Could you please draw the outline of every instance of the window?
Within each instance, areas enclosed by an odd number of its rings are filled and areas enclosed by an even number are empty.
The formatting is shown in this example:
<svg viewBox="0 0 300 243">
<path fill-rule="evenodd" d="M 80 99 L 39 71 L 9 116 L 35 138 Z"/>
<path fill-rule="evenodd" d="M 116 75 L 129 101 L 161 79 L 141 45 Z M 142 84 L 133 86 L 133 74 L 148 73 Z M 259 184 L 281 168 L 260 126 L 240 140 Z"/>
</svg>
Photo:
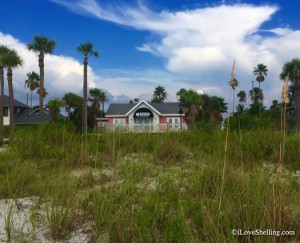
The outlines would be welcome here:
<svg viewBox="0 0 300 243">
<path fill-rule="evenodd" d="M 168 129 L 173 129 L 178 130 L 180 126 L 180 123 L 179 118 L 168 118 L 167 121 L 167 125 Z"/>
<path fill-rule="evenodd" d="M 8 117 L 8 107 L 3 107 L 3 113 L 4 117 Z"/>
<path fill-rule="evenodd" d="M 125 125 L 126 124 L 125 119 L 114 119 L 113 122 L 114 125 Z"/>
</svg>

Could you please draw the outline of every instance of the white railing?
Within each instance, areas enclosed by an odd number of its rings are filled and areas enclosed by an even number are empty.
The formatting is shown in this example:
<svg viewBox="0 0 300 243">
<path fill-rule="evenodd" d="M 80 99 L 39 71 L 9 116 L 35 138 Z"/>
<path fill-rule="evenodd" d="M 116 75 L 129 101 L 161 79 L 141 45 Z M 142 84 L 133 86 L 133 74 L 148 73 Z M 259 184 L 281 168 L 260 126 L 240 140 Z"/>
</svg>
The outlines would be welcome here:
<svg viewBox="0 0 300 243">
<path fill-rule="evenodd" d="M 179 124 L 175 123 L 177 124 L 130 124 L 114 125 L 110 125 L 102 126 L 102 129 L 104 129 L 108 131 L 112 131 L 131 132 L 166 132 L 164 131 L 178 132 L 187 130 L 187 126 L 186 123 Z"/>
</svg>

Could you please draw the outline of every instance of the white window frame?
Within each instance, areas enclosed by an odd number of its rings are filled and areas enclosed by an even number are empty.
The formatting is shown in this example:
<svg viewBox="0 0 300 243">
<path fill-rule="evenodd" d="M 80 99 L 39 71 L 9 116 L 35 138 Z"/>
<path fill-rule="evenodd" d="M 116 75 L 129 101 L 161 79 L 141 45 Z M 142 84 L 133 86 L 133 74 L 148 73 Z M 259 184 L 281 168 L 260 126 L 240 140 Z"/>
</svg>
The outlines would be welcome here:
<svg viewBox="0 0 300 243">
<path fill-rule="evenodd" d="M 126 125 L 126 119 L 124 118 L 114 118 L 113 121 L 113 125 L 117 126 L 121 126 Z"/>
</svg>

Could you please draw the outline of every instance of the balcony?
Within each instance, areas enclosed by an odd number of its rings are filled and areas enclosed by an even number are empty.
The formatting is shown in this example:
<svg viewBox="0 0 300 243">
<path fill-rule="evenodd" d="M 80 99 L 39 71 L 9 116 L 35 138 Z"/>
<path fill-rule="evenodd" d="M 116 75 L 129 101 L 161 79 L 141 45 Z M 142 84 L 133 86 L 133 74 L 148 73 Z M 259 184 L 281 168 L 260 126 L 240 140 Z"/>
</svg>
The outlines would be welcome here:
<svg viewBox="0 0 300 243">
<path fill-rule="evenodd" d="M 144 133 L 151 132 L 155 133 L 164 132 L 180 132 L 181 130 L 181 125 L 178 123 L 174 124 L 132 124 L 112 125 L 108 125 L 102 126 L 102 129 L 104 129 L 107 131 L 112 131 L 131 132 Z M 182 131 L 186 131 L 187 127 L 186 123 L 182 123 Z"/>
</svg>

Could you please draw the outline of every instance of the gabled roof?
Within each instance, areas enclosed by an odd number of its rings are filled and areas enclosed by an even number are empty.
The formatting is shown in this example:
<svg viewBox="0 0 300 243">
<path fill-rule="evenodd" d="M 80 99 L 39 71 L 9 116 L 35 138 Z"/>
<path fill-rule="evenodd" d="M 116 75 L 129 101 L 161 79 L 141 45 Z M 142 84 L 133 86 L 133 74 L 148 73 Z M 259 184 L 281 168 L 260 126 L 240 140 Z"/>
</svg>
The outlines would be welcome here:
<svg viewBox="0 0 300 243">
<path fill-rule="evenodd" d="M 39 109 L 37 108 L 27 108 L 29 109 L 24 109 L 19 112 L 14 119 L 15 126 L 16 125 L 35 125 L 39 124 Z M 44 114 L 43 118 L 44 122 L 48 122 L 52 121 L 51 116 L 51 112 L 48 110 L 44 110 Z M 58 115 L 58 119 L 62 119 L 65 118 L 64 116 L 59 113 Z"/>
<path fill-rule="evenodd" d="M 178 114 L 180 107 L 180 106 L 179 102 L 156 103 L 149 103 L 145 101 L 142 101 L 137 104 L 130 103 L 126 104 L 110 104 L 110 105 L 107 111 L 106 116 L 126 116 L 133 110 L 138 107 L 142 103 L 146 104 L 149 108 L 155 111 L 159 114 L 164 115 L 168 114 L 169 115 L 173 115 Z"/>
<path fill-rule="evenodd" d="M 25 108 L 29 108 L 27 105 L 21 102 L 14 99 L 14 106 L 17 107 Z M 8 107 L 9 105 L 9 97 L 6 95 L 4 95 L 4 107 Z"/>
<path fill-rule="evenodd" d="M 143 100 L 138 103 L 131 109 L 126 113 L 126 117 L 127 116 L 135 109 L 138 108 L 141 104 L 145 104 L 146 106 L 152 110 L 153 110 L 160 115 L 162 114 L 158 111 L 152 106 L 151 105 L 151 104 Z"/>
</svg>

